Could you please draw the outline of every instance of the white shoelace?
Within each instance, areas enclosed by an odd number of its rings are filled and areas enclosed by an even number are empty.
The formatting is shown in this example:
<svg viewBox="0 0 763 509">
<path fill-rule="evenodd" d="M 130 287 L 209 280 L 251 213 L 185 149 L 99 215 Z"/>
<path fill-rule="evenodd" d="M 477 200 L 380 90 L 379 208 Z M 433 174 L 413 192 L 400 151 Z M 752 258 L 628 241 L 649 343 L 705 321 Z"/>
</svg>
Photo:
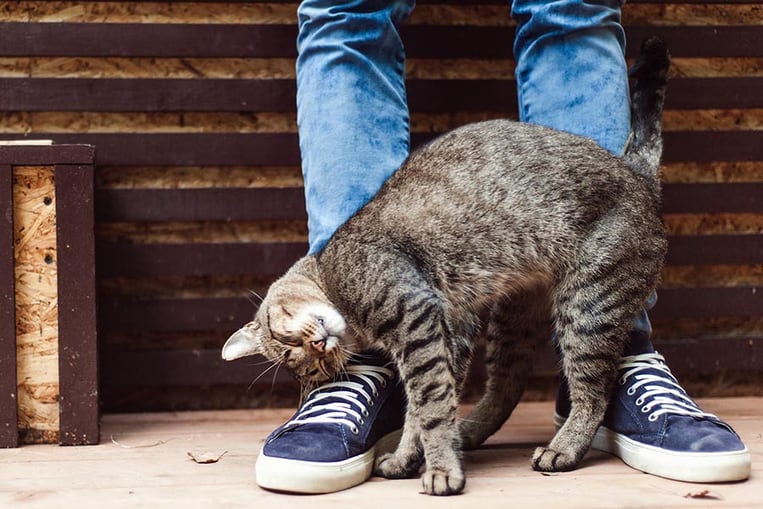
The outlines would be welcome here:
<svg viewBox="0 0 763 509">
<path fill-rule="evenodd" d="M 635 395 L 638 389 L 643 387 L 644 391 L 635 401 L 643 413 L 649 413 L 648 420 L 652 422 L 658 419 L 660 415 L 667 414 L 685 415 L 700 418 L 707 418 L 718 419 L 715 415 L 704 412 L 689 398 L 673 376 L 662 355 L 656 352 L 622 357 L 619 367 L 624 372 L 619 379 L 620 385 L 625 385 L 632 376 L 634 380 L 627 390 L 627 394 L 631 396 Z M 656 369 L 665 374 L 640 373 L 648 369 Z M 650 385 L 658 382 L 664 385 Z"/>
<path fill-rule="evenodd" d="M 347 374 L 361 380 L 364 384 L 350 380 L 338 381 L 322 385 L 308 394 L 302 407 L 306 409 L 299 413 L 285 425 L 283 429 L 290 429 L 299 425 L 313 423 L 339 423 L 347 426 L 353 434 L 359 434 L 358 426 L 365 423 L 364 418 L 370 414 L 368 409 L 374 405 L 374 398 L 379 396 L 378 386 L 385 387 L 394 374 L 391 370 L 383 367 L 367 365 L 351 365 L 346 368 Z M 323 404 L 315 404 L 329 398 L 341 400 L 333 401 Z M 369 395 L 368 388 L 372 389 Z"/>
</svg>

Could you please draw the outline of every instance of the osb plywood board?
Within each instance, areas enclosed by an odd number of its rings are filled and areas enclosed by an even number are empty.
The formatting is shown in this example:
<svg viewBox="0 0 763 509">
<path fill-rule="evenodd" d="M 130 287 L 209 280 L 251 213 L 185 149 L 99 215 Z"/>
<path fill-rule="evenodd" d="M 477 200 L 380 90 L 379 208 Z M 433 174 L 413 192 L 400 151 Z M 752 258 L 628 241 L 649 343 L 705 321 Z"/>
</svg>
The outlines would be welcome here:
<svg viewBox="0 0 763 509">
<path fill-rule="evenodd" d="M 14 223 L 14 261 L 16 308 L 17 371 L 18 393 L 18 426 L 24 442 L 54 442 L 58 441 L 59 419 L 58 309 L 57 290 L 55 198 L 53 167 L 15 167 L 13 175 Z"/>
<path fill-rule="evenodd" d="M 297 2 L 289 3 L 227 2 L 68 2 L 46 1 L 16 1 L 1 3 L 8 21 L 104 23 L 140 22 L 145 23 L 215 23 L 234 24 L 247 23 L 270 24 L 288 24 L 296 22 Z M 761 13 L 761 6 L 752 2 L 748 4 L 725 5 L 707 4 L 629 4 L 623 15 L 625 23 L 650 25 L 671 24 L 728 24 L 732 25 L 758 23 Z M 422 4 L 415 9 L 409 22 L 415 24 L 468 24 L 478 26 L 504 26 L 513 24 L 506 4 L 483 5 L 433 4 Z"/>
</svg>

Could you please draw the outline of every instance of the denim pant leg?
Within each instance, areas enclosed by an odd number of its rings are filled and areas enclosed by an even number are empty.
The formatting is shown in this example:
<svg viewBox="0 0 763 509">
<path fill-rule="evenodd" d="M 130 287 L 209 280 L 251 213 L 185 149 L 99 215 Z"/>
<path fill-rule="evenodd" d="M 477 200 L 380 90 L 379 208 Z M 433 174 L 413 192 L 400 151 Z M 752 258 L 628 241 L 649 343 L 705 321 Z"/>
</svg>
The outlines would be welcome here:
<svg viewBox="0 0 763 509">
<path fill-rule="evenodd" d="M 409 119 L 404 78 L 404 51 L 398 28 L 416 4 L 413 0 L 304 0 L 298 10 L 297 108 L 299 136 L 307 206 L 310 254 L 321 250 L 337 228 L 373 197 L 383 183 L 404 161 L 410 151 Z"/>
<path fill-rule="evenodd" d="M 539 124 L 591 138 L 609 151 L 618 155 L 622 154 L 630 133 L 630 103 L 625 56 L 625 36 L 620 21 L 620 9 L 624 0 L 513 0 L 512 15 L 518 23 L 514 47 L 520 120 Z M 635 353 L 642 352 L 647 348 L 652 329 L 646 311 L 642 311 L 634 320 L 630 349 Z M 650 309 L 656 300 L 654 293 L 645 306 Z"/>
<path fill-rule="evenodd" d="M 514 0 L 512 7 L 512 15 L 518 23 L 514 48 L 521 120 L 540 124 L 591 138 L 613 153 L 621 154 L 630 134 L 630 113 L 627 69 L 624 55 L 625 37 L 620 21 L 620 7 L 623 0 Z"/>
</svg>

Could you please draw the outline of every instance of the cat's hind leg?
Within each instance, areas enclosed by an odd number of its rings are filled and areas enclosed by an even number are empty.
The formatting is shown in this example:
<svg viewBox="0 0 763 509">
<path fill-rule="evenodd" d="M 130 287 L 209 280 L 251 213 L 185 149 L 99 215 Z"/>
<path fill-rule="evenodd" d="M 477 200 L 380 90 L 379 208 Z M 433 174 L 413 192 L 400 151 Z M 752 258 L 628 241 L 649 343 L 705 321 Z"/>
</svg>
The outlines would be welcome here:
<svg viewBox="0 0 763 509">
<path fill-rule="evenodd" d="M 646 247 L 647 239 L 612 235 L 612 231 L 603 233 L 583 244 L 576 266 L 570 268 L 553 290 L 553 311 L 559 350 L 562 356 L 563 371 L 569 383 L 571 407 L 570 416 L 547 447 L 537 447 L 532 459 L 532 468 L 542 471 L 562 471 L 574 468 L 586 453 L 603 418 L 609 401 L 610 390 L 616 378 L 618 361 L 624 349 L 633 318 L 654 287 L 659 270 L 659 255 Z M 629 240 L 639 241 L 639 246 L 626 247 Z"/>
<path fill-rule="evenodd" d="M 547 342 L 550 337 L 548 301 L 547 289 L 543 287 L 525 291 L 519 294 L 504 297 L 493 307 L 483 335 L 485 344 L 485 356 L 484 361 L 487 374 L 484 394 L 469 414 L 459 422 L 463 450 L 477 448 L 504 424 L 520 399 L 530 372 L 537 345 Z"/>
</svg>

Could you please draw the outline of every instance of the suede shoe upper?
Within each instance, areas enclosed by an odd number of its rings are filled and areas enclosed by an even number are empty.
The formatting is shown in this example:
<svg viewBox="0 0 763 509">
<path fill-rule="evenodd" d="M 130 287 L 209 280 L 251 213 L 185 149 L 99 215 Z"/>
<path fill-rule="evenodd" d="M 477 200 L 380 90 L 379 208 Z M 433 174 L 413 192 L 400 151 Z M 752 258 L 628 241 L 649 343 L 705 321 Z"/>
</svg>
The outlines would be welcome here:
<svg viewBox="0 0 763 509">
<path fill-rule="evenodd" d="M 363 364 L 348 364 L 345 376 L 335 381 L 322 385 L 307 395 L 304 402 L 290 420 L 270 434 L 263 447 L 262 454 L 269 457 L 315 462 L 336 462 L 348 459 L 368 451 L 380 438 L 402 427 L 405 411 L 405 406 L 402 388 L 398 382 L 394 370 L 382 358 L 363 358 Z"/>
</svg>

